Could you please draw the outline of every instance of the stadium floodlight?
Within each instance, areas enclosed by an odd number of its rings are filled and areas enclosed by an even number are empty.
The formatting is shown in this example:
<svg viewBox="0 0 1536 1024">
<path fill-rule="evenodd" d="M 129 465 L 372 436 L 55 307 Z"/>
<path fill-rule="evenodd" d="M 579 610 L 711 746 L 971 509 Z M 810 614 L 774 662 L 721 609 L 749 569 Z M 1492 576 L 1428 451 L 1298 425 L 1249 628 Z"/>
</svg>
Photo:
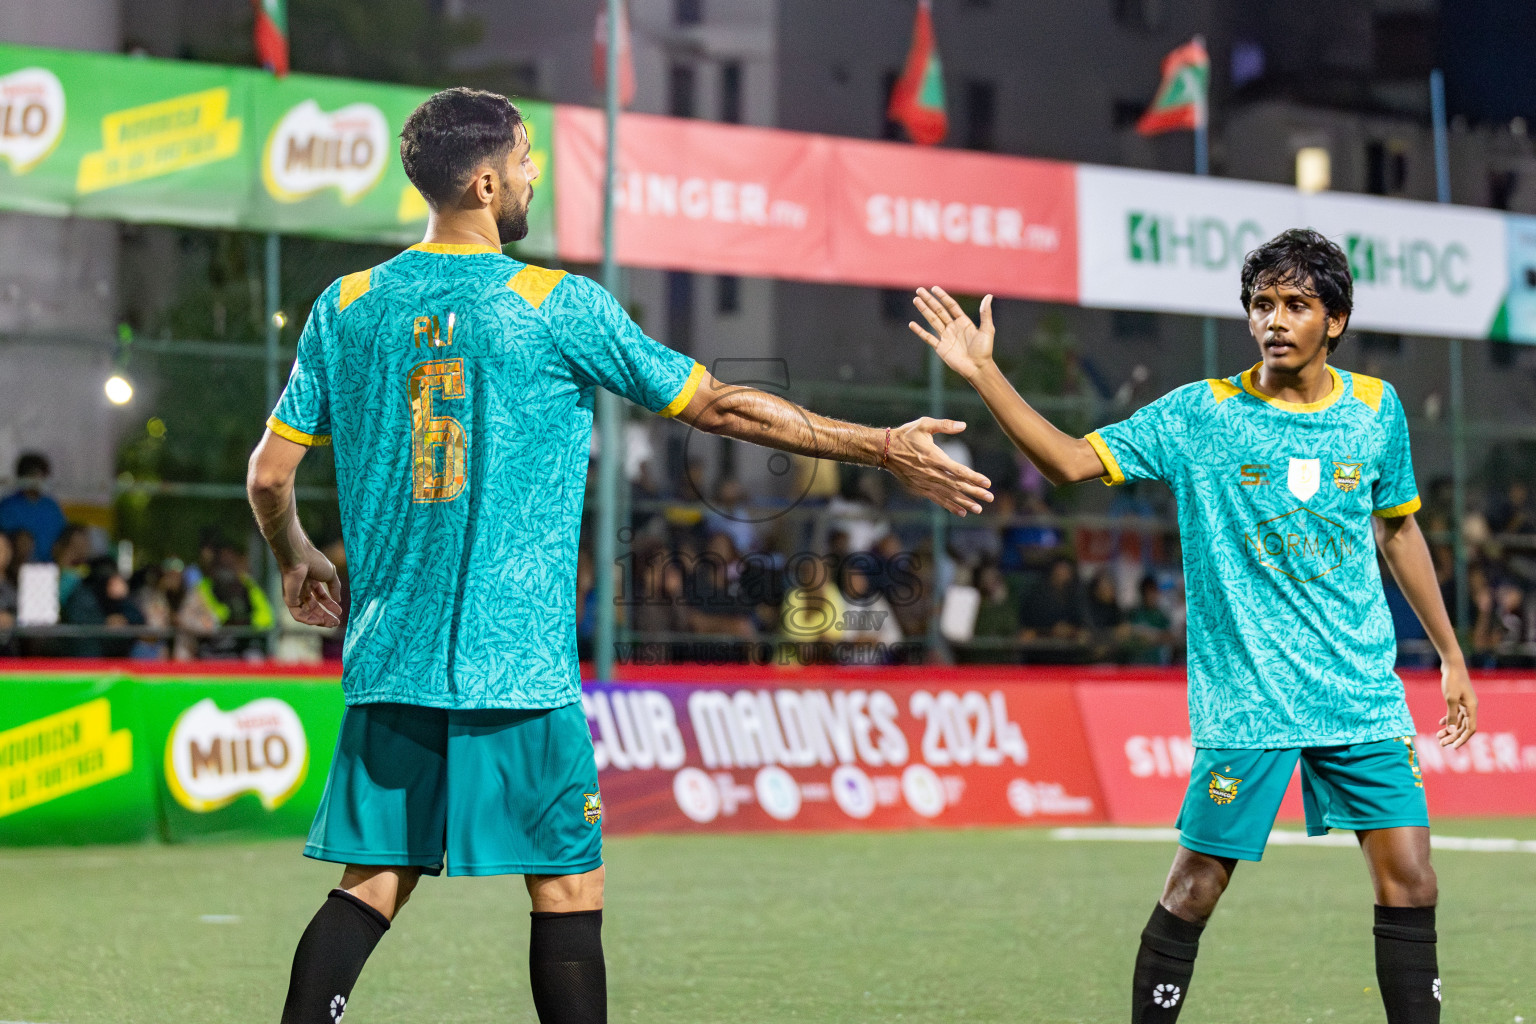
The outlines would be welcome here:
<svg viewBox="0 0 1536 1024">
<path fill-rule="evenodd" d="M 104 390 L 109 401 L 116 405 L 123 405 L 131 401 L 133 394 L 133 388 L 131 382 L 120 373 L 115 373 L 105 381 Z"/>
</svg>

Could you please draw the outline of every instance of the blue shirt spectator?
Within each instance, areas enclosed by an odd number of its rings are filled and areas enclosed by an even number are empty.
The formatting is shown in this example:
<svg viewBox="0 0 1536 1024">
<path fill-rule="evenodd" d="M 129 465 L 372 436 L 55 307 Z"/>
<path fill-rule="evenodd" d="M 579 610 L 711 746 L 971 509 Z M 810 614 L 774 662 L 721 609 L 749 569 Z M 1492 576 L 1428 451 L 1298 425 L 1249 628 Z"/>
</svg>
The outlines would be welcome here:
<svg viewBox="0 0 1536 1024">
<path fill-rule="evenodd" d="M 51 468 L 46 456 L 30 452 L 21 455 L 16 464 L 16 475 L 19 486 L 17 491 L 0 501 L 0 532 L 23 530 L 30 534 L 34 542 L 30 560 L 36 562 L 50 562 L 54 544 L 66 525 L 65 517 L 58 503 L 43 491 Z"/>
</svg>

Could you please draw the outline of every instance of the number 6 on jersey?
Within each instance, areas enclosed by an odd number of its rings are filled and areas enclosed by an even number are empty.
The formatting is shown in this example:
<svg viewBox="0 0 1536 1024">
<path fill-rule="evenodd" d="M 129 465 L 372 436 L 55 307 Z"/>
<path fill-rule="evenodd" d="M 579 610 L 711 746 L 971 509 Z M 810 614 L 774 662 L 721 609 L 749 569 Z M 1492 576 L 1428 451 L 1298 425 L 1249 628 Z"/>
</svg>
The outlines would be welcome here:
<svg viewBox="0 0 1536 1024">
<path fill-rule="evenodd" d="M 413 502 L 449 502 L 461 493 L 467 481 L 466 434 L 463 425 L 451 416 L 433 414 L 434 392 L 440 391 L 443 399 L 463 398 L 465 394 L 463 359 L 430 361 L 413 368 L 409 378 L 409 392 L 412 415 Z"/>
</svg>

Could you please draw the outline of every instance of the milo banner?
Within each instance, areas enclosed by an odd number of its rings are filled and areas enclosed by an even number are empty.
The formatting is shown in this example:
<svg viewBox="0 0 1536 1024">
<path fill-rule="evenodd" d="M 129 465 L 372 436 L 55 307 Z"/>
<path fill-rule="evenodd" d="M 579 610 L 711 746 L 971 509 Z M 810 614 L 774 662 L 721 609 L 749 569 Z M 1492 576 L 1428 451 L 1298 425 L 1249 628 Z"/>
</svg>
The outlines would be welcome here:
<svg viewBox="0 0 1536 1024">
<path fill-rule="evenodd" d="M 227 835 L 305 835 L 319 802 L 343 711 L 340 686 L 328 672 L 317 677 L 181 674 L 169 667 L 164 674 L 138 676 L 112 670 L 0 676 L 6 699 L 0 703 L 0 845 L 77 844 L 161 839 L 168 842 Z"/>
<path fill-rule="evenodd" d="M 1021 684 L 1004 671 L 924 683 L 861 673 L 747 683 L 726 682 L 731 673 L 721 672 L 721 684 L 588 684 L 583 701 L 593 734 L 609 832 L 798 829 L 831 830 L 1103 821 L 1106 815 L 1069 683 Z"/>
<path fill-rule="evenodd" d="M 280 79 L 251 69 L 0 44 L 0 208 L 52 216 L 77 216 L 285 233 L 402 244 L 420 239 L 426 223 L 427 205 L 405 178 L 397 153 L 403 120 L 431 91 L 299 74 Z M 522 252 L 548 256 L 554 253 L 552 138 L 553 113 L 549 104 L 522 102 L 542 175 Z"/>
<path fill-rule="evenodd" d="M 153 777 L 144 759 L 143 732 L 132 684 L 116 676 L 90 672 L 64 672 L 47 678 L 0 677 L 5 699 L 0 700 L 0 845 L 67 844 L 142 841 L 158 835 Z"/>
</svg>

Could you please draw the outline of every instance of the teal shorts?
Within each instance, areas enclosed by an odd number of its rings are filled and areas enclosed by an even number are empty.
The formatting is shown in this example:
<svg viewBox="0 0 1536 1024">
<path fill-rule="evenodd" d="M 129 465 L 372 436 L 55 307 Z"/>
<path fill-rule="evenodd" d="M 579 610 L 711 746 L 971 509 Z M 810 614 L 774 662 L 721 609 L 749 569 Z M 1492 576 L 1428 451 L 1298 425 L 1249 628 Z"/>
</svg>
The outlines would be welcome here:
<svg viewBox="0 0 1536 1024">
<path fill-rule="evenodd" d="M 1412 738 L 1404 737 L 1350 745 L 1281 749 L 1198 749 L 1193 763 L 1191 780 L 1177 822 L 1183 847 L 1213 856 L 1260 861 L 1272 826 L 1299 758 L 1301 764 L 1302 794 L 1308 835 L 1320 836 L 1332 829 L 1360 830 L 1429 825 L 1422 776 Z"/>
<path fill-rule="evenodd" d="M 304 852 L 311 858 L 348 864 L 417 866 L 430 875 L 440 874 L 446 864 L 449 875 L 572 875 L 601 866 L 601 799 L 590 731 L 580 701 L 557 709 L 533 711 L 492 710 L 458 711 L 391 703 L 363 704 L 347 707 L 327 783 Z"/>
</svg>

